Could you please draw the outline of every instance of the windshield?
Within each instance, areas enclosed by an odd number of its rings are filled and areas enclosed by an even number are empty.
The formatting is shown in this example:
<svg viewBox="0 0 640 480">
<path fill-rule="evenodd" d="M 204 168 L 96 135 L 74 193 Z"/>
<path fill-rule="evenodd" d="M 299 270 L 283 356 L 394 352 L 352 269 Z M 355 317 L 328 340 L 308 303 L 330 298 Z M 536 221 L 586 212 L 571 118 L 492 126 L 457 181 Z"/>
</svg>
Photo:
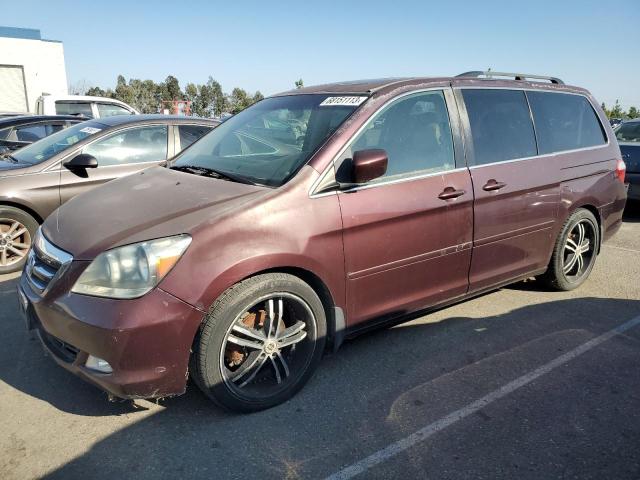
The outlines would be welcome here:
<svg viewBox="0 0 640 480">
<path fill-rule="evenodd" d="M 640 142 L 640 122 L 630 122 L 621 124 L 615 132 L 617 140 L 623 142 Z"/>
<path fill-rule="evenodd" d="M 88 137 L 97 133 L 108 127 L 96 121 L 87 121 L 62 130 L 29 145 L 13 153 L 12 157 L 16 160 L 22 163 L 37 164 L 45 161 L 51 158 L 55 155 L 67 149 Z"/>
<path fill-rule="evenodd" d="M 321 94 L 307 95 L 297 95 L 268 98 L 231 117 L 185 151 L 174 163 L 173 167 L 198 167 L 213 170 L 230 177 L 242 178 L 254 183 L 271 186 L 280 186 L 290 178 L 309 160 L 311 156 L 359 105 L 365 101 L 367 97 L 340 96 Z"/>
</svg>

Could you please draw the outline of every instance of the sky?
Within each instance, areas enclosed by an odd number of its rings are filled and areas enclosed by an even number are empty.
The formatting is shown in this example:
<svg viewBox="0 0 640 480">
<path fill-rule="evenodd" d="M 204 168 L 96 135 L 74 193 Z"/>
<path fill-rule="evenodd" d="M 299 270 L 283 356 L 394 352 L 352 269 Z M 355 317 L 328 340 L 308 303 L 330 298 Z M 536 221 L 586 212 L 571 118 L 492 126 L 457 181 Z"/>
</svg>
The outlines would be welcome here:
<svg viewBox="0 0 640 480">
<path fill-rule="evenodd" d="M 599 101 L 611 106 L 618 98 L 625 109 L 632 105 L 640 106 L 640 55 L 638 47 L 640 24 L 640 0 L 593 1 L 589 0 L 486 1 L 366 1 L 244 0 L 210 1 L 110 0 L 101 2 L 0 0 L 0 25 L 40 29 L 43 37 L 64 42 L 68 83 L 114 88 L 117 76 L 161 81 L 174 74 L 183 88 L 188 82 L 205 83 L 210 75 L 229 93 L 235 86 L 267 95 L 293 88 L 295 79 L 303 78 L 305 85 L 366 78 L 455 75 L 465 71 L 486 69 L 556 76 L 568 83 L 588 88 Z"/>
</svg>

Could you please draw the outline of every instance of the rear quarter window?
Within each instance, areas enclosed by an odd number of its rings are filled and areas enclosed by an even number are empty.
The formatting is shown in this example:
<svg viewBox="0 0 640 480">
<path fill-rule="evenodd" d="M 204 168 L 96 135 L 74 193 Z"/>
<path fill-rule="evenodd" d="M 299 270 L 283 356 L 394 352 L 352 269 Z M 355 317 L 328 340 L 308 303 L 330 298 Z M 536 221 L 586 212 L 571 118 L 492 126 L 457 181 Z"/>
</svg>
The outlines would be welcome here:
<svg viewBox="0 0 640 480">
<path fill-rule="evenodd" d="M 213 126 L 194 125 L 178 125 L 177 127 L 179 132 L 180 144 L 181 150 L 183 150 L 192 144 L 206 134 L 210 132 L 213 128 Z"/>
<path fill-rule="evenodd" d="M 524 91 L 516 90 L 486 89 L 464 89 L 462 92 L 469 119 L 473 141 L 475 165 L 479 165 L 535 156 L 537 152 L 534 130 L 529 109 Z"/>
<path fill-rule="evenodd" d="M 540 154 L 546 154 L 596 146 L 605 144 L 607 140 L 604 130 L 593 108 L 587 98 L 581 95 L 550 92 L 537 92 L 529 91 L 527 94 L 535 124 Z"/>
</svg>

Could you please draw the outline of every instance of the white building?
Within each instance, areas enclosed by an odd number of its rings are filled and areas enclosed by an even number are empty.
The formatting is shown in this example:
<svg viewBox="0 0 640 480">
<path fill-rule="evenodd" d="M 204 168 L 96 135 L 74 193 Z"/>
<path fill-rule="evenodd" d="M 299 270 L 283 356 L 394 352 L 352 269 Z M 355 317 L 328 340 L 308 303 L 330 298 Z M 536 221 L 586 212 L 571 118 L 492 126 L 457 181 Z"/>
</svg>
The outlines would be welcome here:
<svg viewBox="0 0 640 480">
<path fill-rule="evenodd" d="M 8 27 L 0 27 L 0 111 L 23 112 L 35 112 L 36 99 L 44 93 L 65 96 L 68 92 L 63 45 L 60 41 L 42 39 L 39 30 Z"/>
</svg>

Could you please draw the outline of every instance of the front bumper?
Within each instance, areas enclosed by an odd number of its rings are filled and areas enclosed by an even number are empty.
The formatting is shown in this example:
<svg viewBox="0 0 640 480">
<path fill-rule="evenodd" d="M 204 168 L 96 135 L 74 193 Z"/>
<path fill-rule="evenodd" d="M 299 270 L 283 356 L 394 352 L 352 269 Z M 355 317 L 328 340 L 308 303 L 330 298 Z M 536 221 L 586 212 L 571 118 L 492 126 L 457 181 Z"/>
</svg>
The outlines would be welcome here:
<svg viewBox="0 0 640 480">
<path fill-rule="evenodd" d="M 28 330 L 36 330 L 44 347 L 59 365 L 116 397 L 125 398 L 156 398 L 182 394 L 185 390 L 189 357 L 193 339 L 203 317 L 202 312 L 158 288 L 136 300 L 119 300 L 85 296 L 67 292 L 81 269 L 74 261 L 59 282 L 43 295 L 33 290 L 24 273 L 18 287 L 20 300 Z M 84 367 L 89 354 L 107 360 L 113 369 L 112 373 L 106 374 Z"/>
</svg>

